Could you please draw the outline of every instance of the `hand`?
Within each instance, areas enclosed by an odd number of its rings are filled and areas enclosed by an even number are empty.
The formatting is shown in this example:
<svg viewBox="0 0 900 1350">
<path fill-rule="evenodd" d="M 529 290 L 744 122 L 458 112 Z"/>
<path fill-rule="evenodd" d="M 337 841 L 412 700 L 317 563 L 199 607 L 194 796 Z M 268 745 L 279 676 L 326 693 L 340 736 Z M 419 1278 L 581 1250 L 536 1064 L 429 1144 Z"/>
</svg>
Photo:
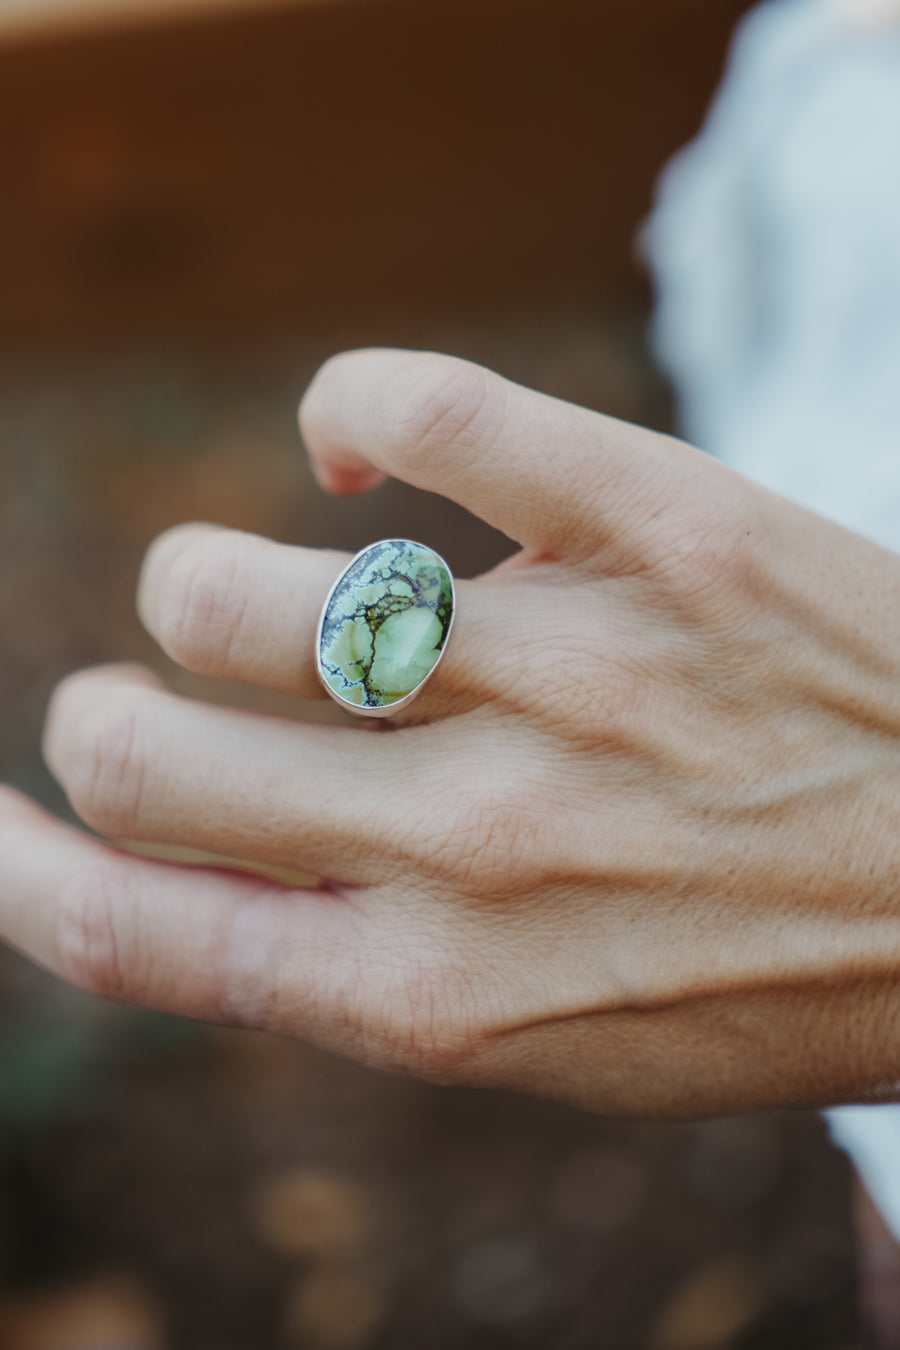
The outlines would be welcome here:
<svg viewBox="0 0 900 1350">
<path fill-rule="evenodd" d="M 361 491 L 387 473 L 452 498 L 508 533 L 523 549 L 493 573 L 459 585 L 458 621 L 444 663 L 399 726 L 371 735 L 354 726 L 306 725 L 183 701 L 133 667 L 90 671 L 68 679 L 53 698 L 45 754 L 84 821 L 106 835 L 183 845 L 328 877 L 322 889 L 298 889 L 234 872 L 185 868 L 128 856 L 54 821 L 10 793 L 0 809 L 0 928 L 9 941 L 83 988 L 160 1008 L 308 1037 L 367 1062 L 436 1079 L 529 1090 L 606 1112 L 664 1116 L 889 1094 L 900 1067 L 900 559 L 757 488 L 684 444 L 545 398 L 448 357 L 373 351 L 336 357 L 315 378 L 300 415 L 320 482 L 332 492 Z M 346 558 L 191 525 L 166 534 L 149 552 L 139 591 L 143 620 L 169 654 L 191 669 L 315 697 L 314 634 L 320 604 Z"/>
</svg>

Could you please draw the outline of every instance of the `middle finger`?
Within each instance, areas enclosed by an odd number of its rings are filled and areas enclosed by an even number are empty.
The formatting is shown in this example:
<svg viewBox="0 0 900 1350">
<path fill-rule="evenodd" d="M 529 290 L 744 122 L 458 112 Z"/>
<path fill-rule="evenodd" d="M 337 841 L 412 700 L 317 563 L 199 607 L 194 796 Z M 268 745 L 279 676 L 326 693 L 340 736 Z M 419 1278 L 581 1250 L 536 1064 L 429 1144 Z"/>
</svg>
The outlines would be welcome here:
<svg viewBox="0 0 900 1350">
<path fill-rule="evenodd" d="M 327 697 L 317 677 L 315 643 L 320 611 L 335 581 L 351 559 L 349 554 L 279 544 L 257 536 L 202 524 L 189 524 L 170 529 L 151 546 L 142 570 L 137 603 L 143 622 L 170 657 L 196 673 L 252 683 L 309 699 Z M 462 711 L 484 697 L 483 656 L 491 650 L 498 617 L 491 597 L 480 584 L 457 583 L 457 598 L 465 605 L 465 624 L 456 628 L 439 672 L 410 720 Z"/>
</svg>

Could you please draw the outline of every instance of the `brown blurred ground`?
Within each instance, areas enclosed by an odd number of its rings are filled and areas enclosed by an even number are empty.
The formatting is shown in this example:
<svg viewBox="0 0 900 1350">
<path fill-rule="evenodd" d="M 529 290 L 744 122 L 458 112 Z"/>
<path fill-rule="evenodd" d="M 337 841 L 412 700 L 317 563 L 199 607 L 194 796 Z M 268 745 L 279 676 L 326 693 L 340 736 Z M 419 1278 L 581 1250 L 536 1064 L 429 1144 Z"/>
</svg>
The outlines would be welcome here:
<svg viewBox="0 0 900 1350">
<path fill-rule="evenodd" d="M 313 487 L 295 435 L 294 404 L 317 364 L 335 347 L 371 341 L 429 346 L 476 358 L 536 387 L 636 420 L 665 425 L 669 400 L 644 351 L 646 292 L 630 248 L 660 162 L 697 124 L 737 8 L 715 0 L 620 5 L 529 0 L 336 0 L 209 19 L 0 43 L 0 296 L 0 776 L 65 811 L 37 755 L 42 707 L 55 679 L 80 664 L 124 657 L 147 660 L 184 692 L 305 715 L 288 701 L 183 677 L 157 654 L 133 617 L 133 587 L 143 548 L 167 524 L 197 516 L 308 544 L 355 548 L 388 532 L 428 538 L 463 576 L 490 566 L 510 546 L 460 510 L 394 483 L 359 501 L 329 501 Z M 0 966 L 0 1350 L 203 1350 L 560 1347 L 564 1350 L 852 1350 L 858 1338 L 846 1168 L 814 1116 L 798 1113 L 675 1127 L 618 1126 L 537 1102 L 426 1087 L 379 1077 L 298 1045 L 135 1013 L 75 995 L 7 953 Z"/>
</svg>

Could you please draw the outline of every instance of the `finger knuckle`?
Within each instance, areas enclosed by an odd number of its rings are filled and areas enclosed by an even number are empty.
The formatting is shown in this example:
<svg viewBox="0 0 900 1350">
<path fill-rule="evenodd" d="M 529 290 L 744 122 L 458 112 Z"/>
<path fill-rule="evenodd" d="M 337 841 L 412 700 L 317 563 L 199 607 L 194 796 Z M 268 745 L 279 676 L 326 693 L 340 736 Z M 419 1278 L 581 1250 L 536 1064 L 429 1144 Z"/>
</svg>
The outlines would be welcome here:
<svg viewBox="0 0 900 1350">
<path fill-rule="evenodd" d="M 196 673 L 207 674 L 227 669 L 245 619 L 250 599 L 241 564 L 242 543 L 231 531 L 190 538 L 170 561 L 162 584 L 159 606 L 159 640 L 169 655 Z"/>
<path fill-rule="evenodd" d="M 736 536 L 737 531 L 726 522 L 697 522 L 678 539 L 670 544 L 671 567 L 684 589 L 691 593 L 720 590 L 726 582 L 738 576 L 741 570 L 741 555 L 740 541 Z"/>
<path fill-rule="evenodd" d="M 72 804 L 87 824 L 104 834 L 139 834 L 147 764 L 147 748 L 150 738 L 145 732 L 145 699 L 136 691 L 120 691 L 82 716 L 73 739 L 68 789 Z"/>
<path fill-rule="evenodd" d="M 540 869 L 544 823 L 537 782 L 498 776 L 492 780 L 469 786 L 458 798 L 442 840 L 437 841 L 434 863 L 462 891 L 480 899 L 500 898 L 519 893 L 523 887 L 533 883 Z"/>
<path fill-rule="evenodd" d="M 744 484 L 710 475 L 690 477 L 664 513 L 657 518 L 655 529 L 648 529 L 644 552 L 648 572 L 661 582 L 671 602 L 717 604 L 721 598 L 745 587 L 753 570 L 757 546 L 765 531 L 756 502 Z"/>
<path fill-rule="evenodd" d="M 386 386 L 383 397 L 384 417 L 384 436 L 395 452 L 401 454 L 407 467 L 413 470 L 452 468 L 487 437 L 498 420 L 502 409 L 499 381 L 487 371 L 461 360 L 436 356 L 417 359 L 403 367 Z"/>
<path fill-rule="evenodd" d="M 550 731 L 564 731 L 567 742 L 574 751 L 592 754 L 632 749 L 646 723 L 647 709 L 655 694 L 655 683 L 646 660 L 642 661 L 638 652 L 628 656 L 608 656 L 598 662 L 596 655 L 585 650 L 583 668 L 591 671 L 590 681 L 576 680 L 567 688 L 565 700 L 542 711 L 542 724 Z"/>
<path fill-rule="evenodd" d="M 358 1034 L 364 1060 L 377 1067 L 434 1081 L 459 1081 L 464 1074 L 464 1067 L 478 1039 L 477 1010 L 478 999 L 471 974 L 460 965 L 453 964 L 445 954 L 437 954 L 433 960 L 423 959 L 421 951 L 415 959 L 405 962 L 392 955 L 392 968 L 384 981 L 375 1006 L 362 1008 L 358 1014 Z"/>
<path fill-rule="evenodd" d="M 126 882 L 114 869 L 93 869 L 69 877 L 58 898 L 56 921 L 56 943 L 60 973 L 69 981 L 83 990 L 108 998 L 122 998 L 128 995 L 138 958 L 135 925 L 127 923 Z"/>
<path fill-rule="evenodd" d="M 474 1030 L 457 999 L 456 982 L 448 975 L 419 971 L 409 975 L 402 986 L 399 1005 L 390 1024 L 390 1042 L 393 1060 L 407 1073 L 436 1082 L 458 1082 L 475 1039 Z"/>
</svg>

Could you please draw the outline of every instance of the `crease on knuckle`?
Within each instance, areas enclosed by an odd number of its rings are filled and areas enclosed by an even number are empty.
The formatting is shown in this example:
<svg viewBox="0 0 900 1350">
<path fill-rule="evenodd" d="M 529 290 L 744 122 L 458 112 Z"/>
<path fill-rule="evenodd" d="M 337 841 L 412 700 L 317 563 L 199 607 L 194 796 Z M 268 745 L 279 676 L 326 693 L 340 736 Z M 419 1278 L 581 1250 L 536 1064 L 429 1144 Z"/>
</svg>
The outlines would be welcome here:
<svg viewBox="0 0 900 1350">
<path fill-rule="evenodd" d="M 401 450 L 406 466 L 414 471 L 448 471 L 460 466 L 467 456 L 492 436 L 502 410 L 503 400 L 499 396 L 499 382 L 488 371 L 451 358 L 435 357 L 422 359 L 404 368 L 384 390 L 384 403 L 387 410 L 385 432 L 388 443 Z"/>
<path fill-rule="evenodd" d="M 743 566 L 743 555 L 734 528 L 717 521 L 698 523 L 678 539 L 670 543 L 668 553 L 669 566 L 675 572 L 683 590 L 693 597 L 701 597 L 709 594 L 716 595 L 731 577 L 740 578 Z"/>
<path fill-rule="evenodd" d="M 757 567 L 758 546 L 768 533 L 754 497 L 743 488 L 730 483 L 709 482 L 694 475 L 682 484 L 680 496 L 676 496 L 659 515 L 654 528 L 648 528 L 644 543 L 645 571 L 664 586 L 669 602 L 679 604 L 690 610 L 700 606 L 716 610 L 734 594 L 752 587 Z"/>
<path fill-rule="evenodd" d="M 119 692 L 104 704 L 93 709 L 83 717 L 76 733 L 69 793 L 73 805 L 88 825 L 105 834 L 140 834 L 147 769 L 145 745 L 148 739 L 142 731 L 143 700 L 137 692 Z"/>
<path fill-rule="evenodd" d="M 137 939 L 138 926 L 134 921 L 128 884 L 114 869 L 96 869 L 72 875 L 64 885 L 58 898 L 56 920 L 56 945 L 59 968 L 63 976 L 79 988 L 106 998 L 117 999 L 133 996 L 139 958 Z"/>
<path fill-rule="evenodd" d="M 394 1055 L 407 1073 L 436 1082 L 458 1081 L 470 1054 L 475 1035 L 472 1017 L 463 993 L 457 986 L 461 979 L 465 982 L 465 972 L 441 972 L 419 969 L 409 973 L 401 990 L 402 1005 L 405 1014 L 399 1024 L 395 1013 L 392 1038 Z"/>
<path fill-rule="evenodd" d="M 498 901 L 519 895 L 536 884 L 543 869 L 544 822 L 539 800 L 540 786 L 537 774 L 533 783 L 525 784 L 519 781 L 488 783 L 469 788 L 461 794 L 442 839 L 434 841 L 429 862 L 432 869 L 459 890 L 475 899 Z"/>
<path fill-rule="evenodd" d="M 169 655 L 198 674 L 209 674 L 228 668 L 249 607 L 249 593 L 241 580 L 240 541 L 231 531 L 192 540 L 171 562 L 165 579 L 160 606 L 160 641 Z"/>
<path fill-rule="evenodd" d="M 363 1057 L 369 1064 L 396 1073 L 439 1082 L 460 1081 L 478 1038 L 478 993 L 472 973 L 440 951 L 425 955 L 420 951 L 411 951 L 408 960 L 395 950 L 390 955 L 371 1006 L 360 1005 L 354 1013 L 355 1035 Z"/>
<path fill-rule="evenodd" d="M 552 734 L 563 734 L 567 746 L 579 753 L 595 754 L 635 750 L 641 743 L 647 728 L 648 707 L 655 696 L 655 678 L 647 660 L 607 653 L 598 661 L 596 653 L 585 648 L 580 668 L 592 670 L 590 681 L 577 680 L 565 688 L 565 699 L 553 701 L 539 711 L 540 725 Z M 548 661 L 545 678 L 552 679 L 552 664 Z M 580 665 L 576 655 L 575 666 Z"/>
</svg>

